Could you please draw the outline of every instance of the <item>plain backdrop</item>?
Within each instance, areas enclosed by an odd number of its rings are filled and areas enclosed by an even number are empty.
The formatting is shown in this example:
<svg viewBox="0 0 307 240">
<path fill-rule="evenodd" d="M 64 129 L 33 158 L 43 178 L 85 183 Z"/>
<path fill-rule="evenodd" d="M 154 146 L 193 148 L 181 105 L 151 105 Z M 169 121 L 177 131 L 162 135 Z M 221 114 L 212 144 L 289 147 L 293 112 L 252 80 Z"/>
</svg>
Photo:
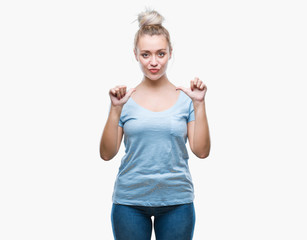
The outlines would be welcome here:
<svg viewBox="0 0 307 240">
<path fill-rule="evenodd" d="M 123 142 L 117 155 L 110 161 L 103 161 L 99 155 L 99 146 L 110 103 L 109 89 L 117 85 L 126 85 L 128 89 L 137 85 L 142 79 L 142 73 L 133 55 L 133 41 L 135 33 L 138 29 L 137 14 L 149 7 L 158 11 L 165 17 L 164 26 L 170 31 L 174 52 L 168 66 L 167 74 L 171 82 L 178 86 L 188 86 L 191 79 L 198 76 L 208 87 L 205 99 L 211 138 L 211 152 L 207 159 L 199 159 L 189 150 L 189 164 L 195 190 L 196 222 L 194 240 L 216 240 L 235 239 L 240 240 L 307 239 L 307 199 L 306 108 L 307 24 L 306 5 L 300 0 L 214 1 L 165 1 L 159 0 L 109 1 L 79 0 L 27 1 L 5 0 L 0 2 L 0 98 L 1 110 L 0 139 L 1 143 L 0 188 L 0 239 L 6 240 L 17 239 L 47 240 L 60 239 L 113 239 L 111 220 L 112 193 L 116 176 L 124 150 Z"/>
</svg>

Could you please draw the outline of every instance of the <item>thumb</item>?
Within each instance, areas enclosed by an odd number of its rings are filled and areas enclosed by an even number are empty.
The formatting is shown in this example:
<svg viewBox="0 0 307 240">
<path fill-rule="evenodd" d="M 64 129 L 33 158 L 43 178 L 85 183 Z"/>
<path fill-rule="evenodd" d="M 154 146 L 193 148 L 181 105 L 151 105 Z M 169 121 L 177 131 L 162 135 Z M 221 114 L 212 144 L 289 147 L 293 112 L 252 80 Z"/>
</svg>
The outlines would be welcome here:
<svg viewBox="0 0 307 240">
<path fill-rule="evenodd" d="M 176 90 L 181 90 L 186 93 L 190 90 L 189 89 L 182 86 L 178 86 L 177 85 Z"/>
<path fill-rule="evenodd" d="M 135 93 L 136 89 L 134 88 L 130 88 L 128 92 L 126 94 L 127 97 L 129 98 L 134 91 Z"/>
</svg>

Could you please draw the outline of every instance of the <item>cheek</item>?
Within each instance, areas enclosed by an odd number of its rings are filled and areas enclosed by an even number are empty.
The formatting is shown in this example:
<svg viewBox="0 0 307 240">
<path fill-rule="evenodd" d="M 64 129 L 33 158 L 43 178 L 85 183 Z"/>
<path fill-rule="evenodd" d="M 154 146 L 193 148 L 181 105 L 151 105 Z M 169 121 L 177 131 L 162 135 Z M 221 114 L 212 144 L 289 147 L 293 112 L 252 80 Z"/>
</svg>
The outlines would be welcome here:
<svg viewBox="0 0 307 240">
<path fill-rule="evenodd" d="M 144 63 L 141 61 L 139 61 L 139 64 L 141 68 L 144 68 Z"/>
<path fill-rule="evenodd" d="M 167 67 L 168 63 L 168 61 L 164 61 L 161 65 L 165 68 Z"/>
<path fill-rule="evenodd" d="M 140 61 L 140 64 L 143 66 L 147 66 L 148 63 L 145 61 Z"/>
</svg>

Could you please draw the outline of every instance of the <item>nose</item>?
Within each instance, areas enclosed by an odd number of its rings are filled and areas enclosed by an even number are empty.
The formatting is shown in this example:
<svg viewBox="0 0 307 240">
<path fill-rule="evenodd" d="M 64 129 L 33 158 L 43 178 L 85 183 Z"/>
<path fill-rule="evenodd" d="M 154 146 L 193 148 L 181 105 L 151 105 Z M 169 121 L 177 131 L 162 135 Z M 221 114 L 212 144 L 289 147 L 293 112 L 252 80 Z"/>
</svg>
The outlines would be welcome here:
<svg viewBox="0 0 307 240">
<path fill-rule="evenodd" d="M 158 64 L 156 58 L 154 54 L 152 58 L 151 57 L 151 62 L 149 63 L 153 66 L 156 66 Z"/>
</svg>

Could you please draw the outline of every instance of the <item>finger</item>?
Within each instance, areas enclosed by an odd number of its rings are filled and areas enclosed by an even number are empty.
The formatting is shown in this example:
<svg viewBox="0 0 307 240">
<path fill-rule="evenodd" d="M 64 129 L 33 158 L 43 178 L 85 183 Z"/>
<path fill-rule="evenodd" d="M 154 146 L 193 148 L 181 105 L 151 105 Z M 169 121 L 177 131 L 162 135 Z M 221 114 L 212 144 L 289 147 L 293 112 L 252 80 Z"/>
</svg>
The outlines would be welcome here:
<svg viewBox="0 0 307 240">
<path fill-rule="evenodd" d="M 206 84 L 203 83 L 203 87 L 206 88 L 207 88 Z"/>
<path fill-rule="evenodd" d="M 120 93 L 122 97 L 125 96 L 125 88 L 123 87 L 120 88 Z"/>
<path fill-rule="evenodd" d="M 121 97 L 120 91 L 119 88 L 116 88 L 116 95 L 119 100 Z"/>
<path fill-rule="evenodd" d="M 197 87 L 197 83 L 199 79 L 196 77 L 194 79 L 194 86 Z"/>
<path fill-rule="evenodd" d="M 111 88 L 113 89 L 110 89 L 110 93 L 114 96 L 116 96 L 116 92 L 115 88 Z"/>
<path fill-rule="evenodd" d="M 179 86 L 175 88 L 177 89 L 175 90 L 181 90 L 186 93 L 189 91 L 189 88 L 183 87 L 184 86 Z"/>
<path fill-rule="evenodd" d="M 194 80 L 191 80 L 190 83 L 190 87 L 193 92 L 194 89 Z"/>
<path fill-rule="evenodd" d="M 135 88 L 131 88 L 131 90 L 130 88 L 126 95 L 129 97 L 130 97 L 132 93 L 136 91 L 136 89 Z"/>
<path fill-rule="evenodd" d="M 188 88 L 181 86 L 176 86 L 176 90 L 178 90 L 187 91 L 188 89 Z"/>
</svg>

